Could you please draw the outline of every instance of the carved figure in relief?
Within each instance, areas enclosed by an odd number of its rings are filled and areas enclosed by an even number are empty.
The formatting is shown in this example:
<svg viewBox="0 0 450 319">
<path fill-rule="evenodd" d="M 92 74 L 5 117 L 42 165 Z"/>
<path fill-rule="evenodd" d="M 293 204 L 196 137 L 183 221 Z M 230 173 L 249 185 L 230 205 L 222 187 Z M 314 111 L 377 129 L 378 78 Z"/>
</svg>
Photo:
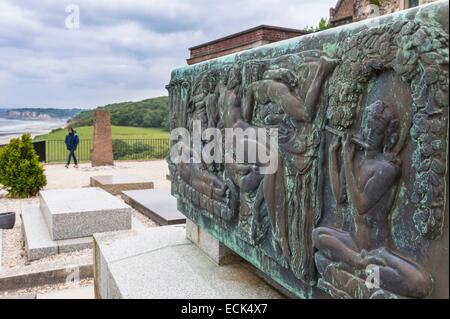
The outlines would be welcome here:
<svg viewBox="0 0 450 319">
<path fill-rule="evenodd" d="M 309 203 L 315 199 L 312 194 L 316 192 L 309 178 L 304 182 L 309 186 L 304 190 L 305 200 L 297 202 L 300 206 L 296 208 L 294 214 L 300 214 L 299 229 L 295 226 L 291 238 L 289 234 L 290 223 L 296 222 L 288 220 L 288 196 L 288 192 L 285 167 L 292 166 L 296 169 L 299 175 L 307 174 L 311 166 L 319 141 L 315 140 L 316 144 L 308 142 L 301 137 L 316 136 L 313 131 L 312 124 L 315 118 L 322 89 L 327 78 L 337 65 L 337 61 L 326 56 L 323 52 L 315 50 L 284 56 L 270 60 L 269 67 L 263 72 L 261 79 L 248 84 L 243 104 L 244 117 L 247 122 L 252 122 L 256 108 L 259 113 L 268 114 L 264 118 L 264 124 L 279 127 L 279 144 L 280 154 L 278 170 L 275 174 L 266 175 L 260 185 L 253 205 L 254 219 L 259 221 L 264 202 L 271 225 L 272 236 L 276 242 L 275 249 L 279 246 L 283 257 L 293 270 L 296 276 L 309 284 L 313 282 L 314 269 L 311 236 L 311 230 L 313 226 L 313 206 Z M 296 180 L 297 184 L 302 184 L 301 180 Z M 272 112 L 275 108 L 280 112 Z"/>
<path fill-rule="evenodd" d="M 206 195 L 210 198 L 221 201 L 224 201 L 227 188 L 226 184 L 218 177 L 214 174 L 208 171 L 206 167 L 204 167 L 202 163 L 179 163 L 179 173 L 181 178 L 188 184 L 194 188 L 194 189 L 202 194 Z"/>
<path fill-rule="evenodd" d="M 335 136 L 330 149 L 334 153 L 342 149 L 343 159 L 343 168 L 347 190 L 347 199 L 354 209 L 354 230 L 350 233 L 329 227 L 318 227 L 313 232 L 313 238 L 314 246 L 319 250 L 316 254 L 316 263 L 318 270 L 326 280 L 340 286 L 345 287 L 345 282 L 340 282 L 340 278 L 329 278 L 328 267 L 333 266 L 360 277 L 364 277 L 366 268 L 371 264 L 378 267 L 380 278 L 380 288 L 401 296 L 418 297 L 426 297 L 432 289 L 432 282 L 429 274 L 418 265 L 394 252 L 390 247 L 389 219 L 392 206 L 397 190 L 397 184 L 401 175 L 401 162 L 399 156 L 391 151 L 398 141 L 399 133 L 399 124 L 394 109 L 382 101 L 377 101 L 364 109 L 363 121 L 360 136 L 353 137 L 347 133 L 342 144 L 340 136 Z M 341 180 L 338 175 L 340 170 L 336 165 L 336 157 L 331 154 L 330 159 L 332 190 L 338 202 L 343 202 L 343 193 Z"/>
<path fill-rule="evenodd" d="M 202 78 L 200 82 L 200 92 L 193 97 L 191 102 L 194 108 L 192 120 L 200 120 L 202 124 L 202 128 L 211 127 L 216 127 L 219 121 L 219 113 L 217 107 L 216 108 L 218 95 L 216 91 L 217 81 L 217 72 L 211 72 L 206 73 Z"/>
<path fill-rule="evenodd" d="M 336 65 L 336 61 L 323 55 L 319 58 L 307 57 L 301 64 L 318 63 L 317 69 L 310 86 L 306 94 L 306 98 L 302 100 L 303 92 L 296 92 L 295 89 L 303 89 L 303 87 L 298 85 L 298 81 L 297 77 L 291 70 L 286 68 L 270 69 L 265 72 L 262 80 L 253 83 L 247 88 L 244 118 L 250 123 L 255 104 L 262 105 L 273 103 L 281 107 L 285 114 L 289 116 L 296 123 L 310 122 L 314 119 L 316 112 L 316 108 L 324 81 Z M 270 123 L 274 125 L 280 123 Z M 272 62 L 276 64 L 277 60 Z"/>
<path fill-rule="evenodd" d="M 208 196 L 209 198 L 220 201 L 225 201 L 227 187 L 223 180 L 213 173 L 209 171 L 207 166 L 199 159 L 201 154 L 196 154 L 194 150 L 189 146 L 184 146 L 183 149 L 191 159 L 191 161 L 186 163 L 182 162 L 178 164 L 179 174 L 183 181 L 200 193 Z M 202 128 L 210 127 L 216 124 L 218 114 L 212 113 L 215 108 L 216 99 L 216 79 L 213 73 L 207 73 L 202 78 L 200 83 L 199 92 L 190 99 L 188 105 L 191 113 L 190 120 L 188 121 L 191 133 L 193 130 L 193 125 L 194 121 L 200 121 Z M 192 161 L 192 157 L 197 159 L 197 162 Z"/>
</svg>

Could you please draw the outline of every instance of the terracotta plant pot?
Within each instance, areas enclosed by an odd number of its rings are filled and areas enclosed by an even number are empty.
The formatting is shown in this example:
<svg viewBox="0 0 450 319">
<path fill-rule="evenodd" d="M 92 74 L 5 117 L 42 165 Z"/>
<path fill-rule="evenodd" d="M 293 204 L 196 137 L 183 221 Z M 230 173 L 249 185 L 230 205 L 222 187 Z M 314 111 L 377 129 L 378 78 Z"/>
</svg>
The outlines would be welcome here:
<svg viewBox="0 0 450 319">
<path fill-rule="evenodd" d="M 11 229 L 14 227 L 16 219 L 16 213 L 14 212 L 8 212 L 4 213 L 0 213 L 0 229 Z"/>
</svg>

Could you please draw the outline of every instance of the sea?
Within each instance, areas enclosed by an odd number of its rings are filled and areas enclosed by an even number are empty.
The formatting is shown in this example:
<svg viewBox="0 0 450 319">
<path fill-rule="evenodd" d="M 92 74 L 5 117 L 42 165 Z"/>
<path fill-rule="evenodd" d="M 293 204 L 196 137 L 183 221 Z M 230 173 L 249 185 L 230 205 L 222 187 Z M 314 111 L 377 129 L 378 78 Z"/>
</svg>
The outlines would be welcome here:
<svg viewBox="0 0 450 319">
<path fill-rule="evenodd" d="M 33 137 L 37 135 L 47 134 L 54 129 L 61 128 L 65 126 L 67 119 L 58 119 L 45 121 L 35 120 L 24 120 L 8 119 L 0 117 L 0 145 L 9 143 L 9 140 L 13 138 L 18 137 L 25 133 L 29 133 Z"/>
</svg>

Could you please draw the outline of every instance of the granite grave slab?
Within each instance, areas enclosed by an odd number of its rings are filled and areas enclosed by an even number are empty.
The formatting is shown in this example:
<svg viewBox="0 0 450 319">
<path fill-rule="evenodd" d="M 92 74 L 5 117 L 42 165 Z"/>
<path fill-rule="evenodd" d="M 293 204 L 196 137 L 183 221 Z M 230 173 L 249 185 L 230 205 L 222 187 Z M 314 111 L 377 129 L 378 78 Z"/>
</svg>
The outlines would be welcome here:
<svg viewBox="0 0 450 319">
<path fill-rule="evenodd" d="M 106 175 L 104 176 L 92 176 L 90 179 L 90 186 L 95 187 L 99 187 L 103 189 L 109 193 L 113 195 L 118 195 L 124 191 L 136 190 L 149 189 L 154 189 L 154 183 L 147 179 L 139 176 L 133 175 Z"/>
<path fill-rule="evenodd" d="M 242 261 L 224 266 L 219 266 L 210 260 L 206 255 L 187 239 L 184 225 L 172 225 L 148 229 L 146 232 L 122 231 L 94 235 L 95 254 L 94 263 L 96 297 L 106 299 L 171 299 L 188 298 L 195 299 L 204 298 L 249 299 L 256 298 L 261 299 L 284 298 L 281 294 L 270 286 L 247 267 L 246 263 Z"/>
<path fill-rule="evenodd" d="M 99 188 L 82 188 L 40 191 L 40 206 L 52 239 L 53 240 L 59 240 L 89 236 L 94 233 L 130 229 L 131 227 L 131 215 L 132 209 L 118 198 Z"/>
<path fill-rule="evenodd" d="M 22 231 L 28 260 L 31 261 L 62 253 L 66 253 L 79 250 L 90 248 L 92 247 L 92 236 L 88 236 L 62 240 L 52 240 L 51 236 L 42 213 L 39 206 L 25 206 L 22 211 L 21 217 L 22 219 Z M 135 218 L 132 218 L 132 230 L 141 231 L 148 228 Z"/>
<path fill-rule="evenodd" d="M 156 222 L 160 225 L 165 225 L 182 224 L 186 222 L 185 216 L 178 211 L 176 200 L 171 194 L 169 188 L 162 188 L 160 189 L 127 191 L 123 192 L 123 197 L 126 203 Z"/>
</svg>

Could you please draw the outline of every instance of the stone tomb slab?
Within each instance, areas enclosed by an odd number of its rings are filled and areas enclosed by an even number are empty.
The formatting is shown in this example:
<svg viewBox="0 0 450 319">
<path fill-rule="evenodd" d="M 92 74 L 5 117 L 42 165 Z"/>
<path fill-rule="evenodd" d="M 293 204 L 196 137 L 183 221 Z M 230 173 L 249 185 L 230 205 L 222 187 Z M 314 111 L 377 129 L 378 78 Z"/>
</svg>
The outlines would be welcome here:
<svg viewBox="0 0 450 319">
<path fill-rule="evenodd" d="M 25 248 L 27 255 L 29 261 L 40 259 L 44 257 L 58 254 L 58 245 L 57 241 L 53 241 L 50 236 L 45 220 L 43 217 L 39 206 L 29 206 L 23 208 L 21 216 L 22 222 L 22 232 L 25 244 Z"/>
<path fill-rule="evenodd" d="M 66 253 L 79 250 L 90 248 L 92 247 L 92 236 L 62 240 L 52 240 L 44 218 L 39 206 L 25 206 L 22 211 L 21 217 L 22 219 L 22 232 L 25 244 L 25 248 L 27 255 L 27 259 L 31 261 L 62 253 Z M 132 220 L 132 229 L 136 231 L 142 231 L 148 228 L 134 218 Z"/>
<path fill-rule="evenodd" d="M 119 199 L 100 188 L 82 188 L 40 191 L 40 206 L 52 240 L 60 240 L 90 236 L 94 233 L 131 229 L 131 220 L 132 208 Z"/>
<path fill-rule="evenodd" d="M 168 226 L 149 228 L 144 232 L 124 231 L 100 234 L 94 234 L 94 264 L 96 297 L 104 299 L 200 299 L 212 299 L 216 298 L 233 299 L 262 299 L 283 298 L 283 296 L 254 273 L 246 262 L 239 262 L 223 266 L 218 266 L 190 241 L 186 239 L 185 225 L 172 225 Z"/>
<path fill-rule="evenodd" d="M 90 186 L 95 187 L 99 187 L 112 194 L 113 195 L 118 195 L 122 192 L 132 190 L 153 189 L 155 184 L 151 181 L 142 177 L 134 175 L 106 175 L 104 176 L 94 176 L 90 178 Z"/>
<path fill-rule="evenodd" d="M 176 200 L 171 194 L 170 188 L 160 188 L 162 189 L 128 191 L 122 192 L 125 202 L 151 219 L 160 225 L 165 225 L 184 224 L 186 221 L 186 217 L 178 211 Z"/>
</svg>

